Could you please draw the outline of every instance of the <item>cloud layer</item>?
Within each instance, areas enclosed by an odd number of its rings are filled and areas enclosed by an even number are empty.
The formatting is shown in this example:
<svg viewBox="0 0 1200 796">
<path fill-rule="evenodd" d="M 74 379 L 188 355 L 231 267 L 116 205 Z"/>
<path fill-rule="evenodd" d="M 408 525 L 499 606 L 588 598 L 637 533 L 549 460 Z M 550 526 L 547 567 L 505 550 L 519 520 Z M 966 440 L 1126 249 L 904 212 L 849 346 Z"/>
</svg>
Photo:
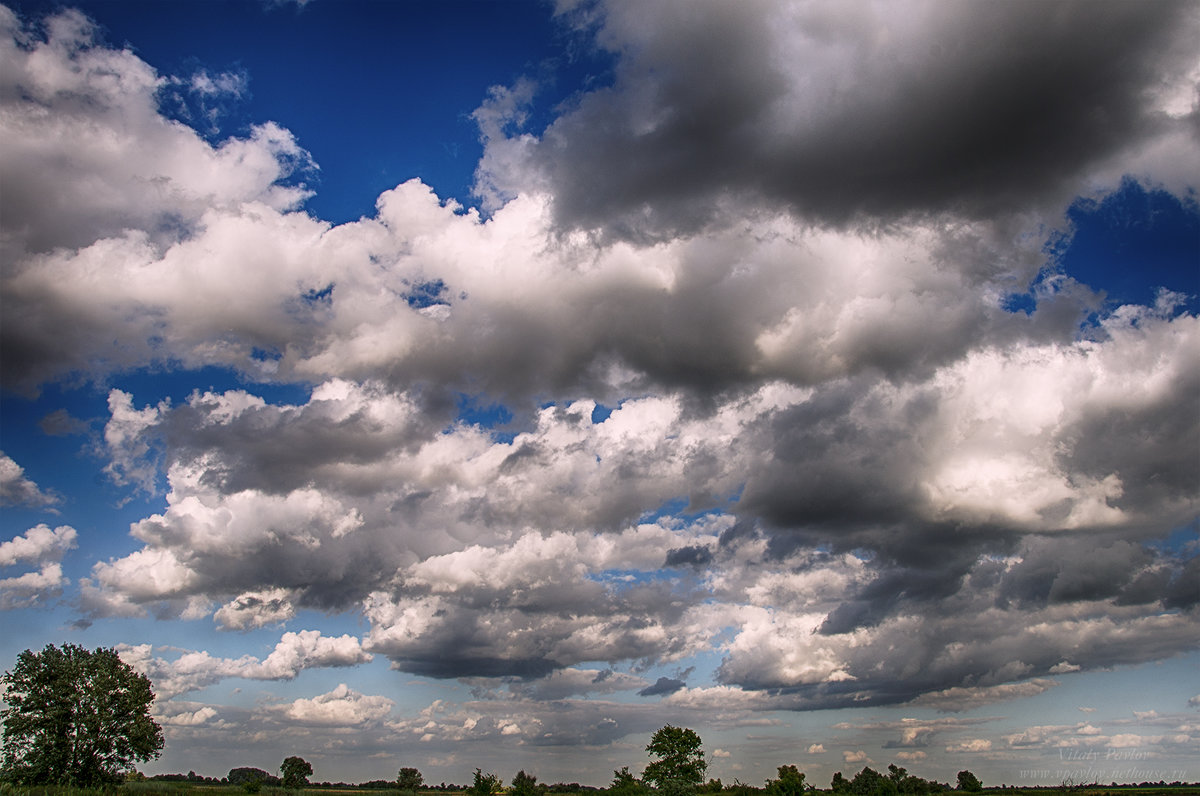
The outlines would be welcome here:
<svg viewBox="0 0 1200 796">
<path fill-rule="evenodd" d="M 182 402 L 110 389 L 101 445 L 108 479 L 131 491 L 166 495 L 163 510 L 132 523 L 135 551 L 97 562 L 78 584 L 77 607 L 86 618 L 156 615 L 246 632 L 293 625 L 305 610 L 361 616 L 362 638 L 288 630 L 265 658 L 129 646 L 122 652 L 172 698 L 229 678 L 285 681 L 310 668 L 357 666 L 380 654 L 400 671 L 473 683 L 479 700 L 389 721 L 395 702 L 348 687 L 259 708 L 242 725 L 340 726 L 413 739 L 519 738 L 534 745 L 607 744 L 656 721 L 633 697 L 686 713 L 723 705 L 736 722 L 760 711 L 906 703 L 952 712 L 1047 691 L 1062 673 L 1163 659 L 1194 648 L 1200 627 L 1197 545 L 1175 533 L 1196 526 L 1200 323 L 1172 284 L 1149 306 L 1105 307 L 1100 294 L 1048 260 L 1071 200 L 1113 191 L 1126 174 L 1197 213 L 1196 7 L 1177 3 L 1011 3 L 983 9 L 931 4 L 658 3 L 581 4 L 561 15 L 616 58 L 613 84 L 576 97 L 544 131 L 520 129 L 534 83 L 496 88 L 475 115 L 486 143 L 477 178 L 487 214 L 442 199 L 417 180 L 382 193 L 374 216 L 335 226 L 302 211 L 309 157 L 289 132 L 271 121 L 215 144 L 160 111 L 166 89 L 180 89 L 130 52 L 104 46 L 82 14 L 64 11 L 37 31 L 0 6 L 0 141 L 3 380 L 30 393 L 49 383 L 152 368 L 175 372 L 220 365 L 244 376 L 244 390 L 196 390 Z M 28 561 L 42 569 L 0 581 L 8 608 L 65 585 L 58 562 L 77 534 L 41 525 L 0 546 L 0 567 Z M 886 729 L 910 761 L 937 743 L 953 754 L 990 749 L 950 719 Z M 162 717 L 181 735 L 223 722 L 215 708 L 171 698 Z M 56 500 L 0 457 L 0 494 L 8 502 L 45 506 Z M 278 381 L 311 387 L 305 400 L 273 402 L 255 384 Z M 464 419 L 471 402 L 508 408 L 506 426 Z M 712 684 L 688 686 L 691 661 L 716 652 Z M 241 91 L 208 78 L 189 83 L 196 92 Z"/>
</svg>

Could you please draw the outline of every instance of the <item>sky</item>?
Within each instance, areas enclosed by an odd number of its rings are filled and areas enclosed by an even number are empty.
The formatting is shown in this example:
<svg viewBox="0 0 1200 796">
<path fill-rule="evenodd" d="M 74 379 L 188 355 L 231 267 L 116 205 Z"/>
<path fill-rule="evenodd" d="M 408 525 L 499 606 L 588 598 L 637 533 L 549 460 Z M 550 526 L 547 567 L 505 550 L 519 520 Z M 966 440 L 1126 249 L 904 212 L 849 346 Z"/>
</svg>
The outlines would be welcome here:
<svg viewBox="0 0 1200 796">
<path fill-rule="evenodd" d="M 603 786 L 621 766 L 640 773 L 651 733 L 668 722 L 700 733 L 713 777 L 756 785 L 793 763 L 814 783 L 893 763 L 942 782 L 969 768 L 988 785 L 1200 780 L 1200 5 L 1174 2 L 795 2 L 775 0 L 445 0 L 9 1 L 0 16 L 0 663 L 51 643 L 112 647 L 153 682 L 167 747 L 146 773 L 275 769 L 290 754 L 312 762 L 316 782 L 392 779 L 401 766 L 417 766 L 429 782 L 470 783 L 473 769 Z"/>
</svg>

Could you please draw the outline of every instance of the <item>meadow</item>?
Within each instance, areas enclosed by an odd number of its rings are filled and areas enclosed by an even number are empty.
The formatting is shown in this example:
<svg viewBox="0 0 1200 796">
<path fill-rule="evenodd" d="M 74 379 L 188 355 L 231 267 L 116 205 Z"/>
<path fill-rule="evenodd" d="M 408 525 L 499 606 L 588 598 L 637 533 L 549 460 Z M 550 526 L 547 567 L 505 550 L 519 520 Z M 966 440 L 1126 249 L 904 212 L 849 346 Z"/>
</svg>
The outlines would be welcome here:
<svg viewBox="0 0 1200 796">
<path fill-rule="evenodd" d="M 0 782 L 0 796 L 241 796 L 247 792 L 242 786 L 220 783 L 169 782 L 147 780 L 127 783 L 112 787 L 91 789 L 61 786 L 17 786 Z M 996 796 L 1200 796 L 1200 784 L 1099 786 L 1099 785 L 984 788 L 982 792 Z M 363 796 L 370 794 L 377 796 L 413 796 L 413 792 L 399 789 L 340 784 L 336 785 L 313 785 L 299 790 L 264 785 L 257 796 Z M 722 792 L 737 796 L 764 792 L 759 788 L 739 784 L 727 787 Z M 582 788 L 576 792 L 554 789 L 559 796 L 593 796 L 607 791 L 590 788 Z M 416 796 L 465 796 L 466 790 L 422 790 Z M 817 788 L 807 791 L 815 796 L 833 793 L 829 790 Z"/>
</svg>

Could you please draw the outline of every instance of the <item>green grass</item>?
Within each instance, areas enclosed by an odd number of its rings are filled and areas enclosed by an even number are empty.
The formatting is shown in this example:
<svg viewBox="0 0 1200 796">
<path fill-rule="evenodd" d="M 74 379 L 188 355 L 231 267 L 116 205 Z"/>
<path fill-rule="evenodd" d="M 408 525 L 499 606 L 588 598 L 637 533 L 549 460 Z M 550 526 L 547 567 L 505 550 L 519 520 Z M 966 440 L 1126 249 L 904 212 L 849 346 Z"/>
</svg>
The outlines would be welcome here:
<svg viewBox="0 0 1200 796">
<path fill-rule="evenodd" d="M 104 788 L 93 789 L 62 786 L 18 786 L 0 783 L 0 796 L 243 796 L 247 793 L 241 786 L 215 783 L 135 781 Z M 1011 788 L 1003 789 L 985 788 L 982 796 L 1200 796 L 1200 788 L 1189 786 L 1164 787 L 1110 786 L 1077 786 L 1071 787 L 1050 786 L 1038 788 Z M 263 786 L 257 796 L 334 796 L 338 794 L 361 796 L 413 796 L 410 792 L 388 789 L 333 788 L 307 788 L 295 791 L 273 786 Z M 426 791 L 417 796 L 462 796 L 461 793 Z M 815 796 L 830 792 L 817 790 L 810 792 Z"/>
</svg>

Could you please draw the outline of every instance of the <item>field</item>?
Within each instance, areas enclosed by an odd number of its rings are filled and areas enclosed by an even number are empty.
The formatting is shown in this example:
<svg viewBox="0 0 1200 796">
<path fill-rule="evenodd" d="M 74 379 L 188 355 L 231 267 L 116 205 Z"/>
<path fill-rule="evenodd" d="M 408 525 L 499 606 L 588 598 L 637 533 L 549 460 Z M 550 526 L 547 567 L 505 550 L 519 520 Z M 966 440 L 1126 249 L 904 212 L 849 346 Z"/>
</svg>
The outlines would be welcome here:
<svg viewBox="0 0 1200 796">
<path fill-rule="evenodd" d="M 246 792 L 242 787 L 225 784 L 141 781 L 125 783 L 110 789 L 88 789 L 56 786 L 26 787 L 0 784 L 0 796 L 243 796 Z M 993 796 L 1200 796 L 1200 786 L 1192 785 L 1174 786 L 1059 786 L 1010 788 L 985 788 L 981 793 Z M 296 790 L 267 786 L 260 790 L 258 796 L 413 796 L 412 792 L 397 789 L 363 788 L 351 786 L 312 787 Z M 418 792 L 417 796 L 464 796 L 465 791 L 450 791 L 432 790 Z M 807 792 L 819 796 L 831 793 L 827 790 L 813 789 Z M 576 796 L 590 796 L 604 791 L 591 790 Z"/>
</svg>

